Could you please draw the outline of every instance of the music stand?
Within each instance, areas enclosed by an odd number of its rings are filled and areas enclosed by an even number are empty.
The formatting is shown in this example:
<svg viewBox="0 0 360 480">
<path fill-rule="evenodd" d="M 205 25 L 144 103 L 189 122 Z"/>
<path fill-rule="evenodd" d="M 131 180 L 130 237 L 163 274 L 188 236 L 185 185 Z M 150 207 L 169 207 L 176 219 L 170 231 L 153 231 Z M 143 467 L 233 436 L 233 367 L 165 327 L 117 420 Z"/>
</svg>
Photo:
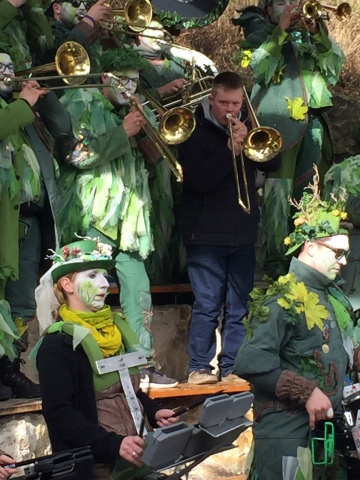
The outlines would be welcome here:
<svg viewBox="0 0 360 480">
<path fill-rule="evenodd" d="M 198 423 L 194 425 L 188 425 L 184 422 L 160 428 L 146 437 L 147 446 L 142 459 L 144 464 L 153 470 L 159 471 L 171 468 L 191 462 L 193 462 L 182 470 L 167 476 L 167 480 L 177 480 L 211 455 L 233 448 L 232 444 L 242 432 L 254 423 L 245 416 L 253 401 L 254 395 L 248 391 L 230 396 L 226 394 L 206 399 L 199 414 Z"/>
</svg>

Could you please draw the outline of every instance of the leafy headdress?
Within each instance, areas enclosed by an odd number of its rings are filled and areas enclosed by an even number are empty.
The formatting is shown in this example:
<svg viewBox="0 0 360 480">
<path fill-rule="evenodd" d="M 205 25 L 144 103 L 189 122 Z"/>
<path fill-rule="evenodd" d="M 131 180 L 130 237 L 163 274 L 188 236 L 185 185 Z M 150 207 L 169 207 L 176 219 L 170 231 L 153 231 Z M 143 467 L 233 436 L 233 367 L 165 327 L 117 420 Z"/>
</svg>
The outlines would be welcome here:
<svg viewBox="0 0 360 480">
<path fill-rule="evenodd" d="M 131 69 L 138 70 L 142 72 L 149 68 L 149 61 L 142 56 L 131 46 L 127 45 L 124 45 L 120 48 L 107 50 L 103 52 L 99 60 L 101 69 L 104 72 L 110 72 L 126 70 Z"/>
<path fill-rule="evenodd" d="M 322 200 L 320 196 L 319 183 L 319 174 L 316 166 L 314 165 L 315 173 L 312 183 L 305 189 L 311 192 L 305 192 L 299 201 L 289 199 L 289 203 L 298 210 L 293 216 L 295 229 L 289 236 L 284 239 L 284 243 L 289 246 L 288 250 L 285 254 L 290 254 L 294 252 L 307 241 L 311 241 L 317 238 L 326 237 L 342 234 L 348 234 L 348 230 L 342 229 L 339 223 L 347 218 L 347 214 L 345 210 L 347 195 L 344 189 L 339 190 L 338 198 L 332 193 L 330 200 Z"/>
</svg>

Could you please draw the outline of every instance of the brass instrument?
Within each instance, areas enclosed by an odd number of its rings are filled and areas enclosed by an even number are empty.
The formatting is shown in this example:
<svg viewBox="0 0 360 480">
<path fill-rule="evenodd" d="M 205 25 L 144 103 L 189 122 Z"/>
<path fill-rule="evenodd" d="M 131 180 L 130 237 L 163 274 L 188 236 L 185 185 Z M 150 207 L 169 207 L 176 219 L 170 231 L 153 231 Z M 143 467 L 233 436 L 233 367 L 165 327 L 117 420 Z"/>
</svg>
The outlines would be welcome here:
<svg viewBox="0 0 360 480">
<path fill-rule="evenodd" d="M 152 19 L 153 9 L 150 0 L 127 0 L 123 8 L 117 8 L 118 0 L 110 0 L 107 4 L 110 8 L 109 16 L 99 22 L 99 23 L 103 29 L 114 31 L 124 30 L 124 24 L 134 32 L 141 32 L 148 26 Z"/>
<path fill-rule="evenodd" d="M 244 138 L 242 147 L 240 153 L 240 161 L 245 191 L 245 198 L 243 201 L 240 186 L 238 168 L 234 145 L 232 122 L 231 121 L 232 115 L 227 113 L 228 127 L 229 132 L 232 155 L 233 166 L 239 205 L 243 208 L 244 212 L 250 214 L 250 203 L 248 185 L 247 180 L 243 153 L 252 161 L 261 163 L 269 161 L 273 158 L 280 152 L 282 144 L 282 139 L 280 134 L 275 128 L 260 125 L 256 117 L 245 88 L 243 88 L 244 96 L 244 100 L 253 123 L 256 125 Z"/>
<path fill-rule="evenodd" d="M 194 130 L 196 125 L 194 116 L 192 112 L 186 108 L 182 107 L 175 108 L 166 111 L 161 105 L 142 88 L 138 87 L 139 91 L 146 99 L 161 115 L 158 130 L 151 125 L 142 109 L 139 106 L 138 102 L 135 97 L 128 92 L 123 92 L 123 95 L 130 100 L 130 102 L 146 121 L 143 129 L 146 134 L 154 144 L 160 153 L 168 163 L 178 182 L 183 182 L 183 174 L 181 166 L 168 146 L 169 145 L 175 145 L 183 142 L 191 135 Z"/>
<path fill-rule="evenodd" d="M 14 82 L 22 82 L 29 79 L 39 81 L 44 81 L 61 78 L 66 84 L 73 86 L 77 86 L 83 83 L 90 76 L 99 76 L 99 74 L 90 74 L 90 61 L 88 53 L 83 46 L 73 41 L 68 41 L 59 47 L 56 53 L 54 62 L 20 71 L 16 72 L 16 77 L 8 77 L 9 81 Z M 54 72 L 57 71 L 58 75 L 54 76 L 32 77 L 33 74 L 50 72 Z"/>
<path fill-rule="evenodd" d="M 245 138 L 243 144 L 243 150 L 246 156 L 253 161 L 261 163 L 266 162 L 272 159 L 280 152 L 282 145 L 282 138 L 280 132 L 274 128 L 267 126 L 261 126 L 256 116 L 249 99 L 246 89 L 243 87 L 244 94 L 244 98 L 251 120 L 255 124 L 255 128 L 252 128 Z"/>
<path fill-rule="evenodd" d="M 233 129 L 231 120 L 232 116 L 229 112 L 226 116 L 228 120 L 228 127 L 231 147 L 233 166 L 235 178 L 238 200 L 239 205 L 242 207 L 245 213 L 250 214 L 251 211 L 248 186 L 242 149 L 240 153 L 240 158 L 242 173 L 244 181 L 245 193 L 245 198 L 246 196 L 245 203 L 242 199 L 239 177 L 237 161 L 234 145 Z"/>
<path fill-rule="evenodd" d="M 350 16 L 352 10 L 350 4 L 346 2 L 344 2 L 337 6 L 323 5 L 319 1 L 315 0 L 310 0 L 305 2 L 302 6 L 302 11 L 303 17 L 307 20 L 315 20 L 321 18 L 329 19 L 326 10 L 335 12 L 335 15 L 338 20 L 343 21 L 347 20 Z"/>
</svg>

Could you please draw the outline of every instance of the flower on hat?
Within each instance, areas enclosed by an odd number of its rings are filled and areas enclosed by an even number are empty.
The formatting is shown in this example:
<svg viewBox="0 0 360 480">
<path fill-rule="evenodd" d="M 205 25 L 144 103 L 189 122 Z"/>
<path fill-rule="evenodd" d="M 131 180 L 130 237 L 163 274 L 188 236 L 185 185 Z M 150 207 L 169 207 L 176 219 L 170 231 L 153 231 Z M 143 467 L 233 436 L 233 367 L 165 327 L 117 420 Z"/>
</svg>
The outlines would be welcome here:
<svg viewBox="0 0 360 480">
<path fill-rule="evenodd" d="M 78 237 L 84 240 L 88 240 L 92 241 L 96 248 L 91 251 L 83 251 L 81 241 L 77 244 L 71 247 L 71 248 L 67 245 L 61 248 L 59 252 L 49 251 L 53 253 L 46 258 L 52 259 L 54 263 L 63 264 L 67 262 L 77 260 L 85 262 L 100 260 L 112 260 L 112 248 L 111 246 L 100 241 L 99 237 L 94 238 L 86 237 Z"/>
<path fill-rule="evenodd" d="M 320 196 L 319 183 L 319 174 L 316 165 L 314 165 L 315 173 L 313 180 L 313 184 L 311 184 L 304 190 L 310 190 L 310 192 L 305 192 L 299 201 L 289 199 L 289 203 L 298 210 L 293 216 L 294 222 L 294 230 L 289 236 L 284 239 L 284 244 L 289 246 L 288 254 L 293 252 L 302 245 L 305 241 L 317 238 L 331 236 L 339 234 L 347 234 L 346 230 L 340 228 L 340 222 L 348 217 L 345 208 L 347 197 L 345 190 L 341 189 L 337 198 L 332 193 L 330 200 L 322 200 Z"/>
</svg>

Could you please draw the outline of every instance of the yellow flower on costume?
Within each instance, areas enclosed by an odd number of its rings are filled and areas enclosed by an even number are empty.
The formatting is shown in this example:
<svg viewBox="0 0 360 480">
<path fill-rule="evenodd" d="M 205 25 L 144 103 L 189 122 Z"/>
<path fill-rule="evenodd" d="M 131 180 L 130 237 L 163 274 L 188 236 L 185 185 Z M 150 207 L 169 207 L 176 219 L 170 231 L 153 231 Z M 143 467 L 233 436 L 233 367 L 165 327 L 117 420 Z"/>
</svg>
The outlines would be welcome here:
<svg viewBox="0 0 360 480">
<path fill-rule="evenodd" d="M 306 221 L 306 217 L 304 215 L 300 215 L 299 217 L 294 220 L 294 226 L 296 227 L 301 225 L 305 223 Z"/>
<path fill-rule="evenodd" d="M 250 50 L 245 50 L 242 52 L 241 67 L 245 68 L 249 66 L 251 62 L 252 55 L 252 51 Z"/>
<path fill-rule="evenodd" d="M 284 239 L 284 243 L 285 245 L 289 245 L 291 244 L 291 240 L 289 236 Z"/>
<path fill-rule="evenodd" d="M 340 214 L 340 218 L 343 220 L 347 219 L 347 212 L 341 212 Z"/>
<path fill-rule="evenodd" d="M 295 120 L 305 120 L 305 115 L 308 111 L 308 107 L 304 105 L 303 99 L 300 97 L 298 97 L 293 100 L 292 101 L 289 97 L 285 97 L 287 102 L 288 102 L 288 110 L 290 110 L 290 118 L 294 119 Z"/>
<path fill-rule="evenodd" d="M 303 282 L 296 282 L 294 275 L 287 275 L 287 281 L 284 281 L 286 277 L 280 277 L 278 281 L 283 278 L 281 282 L 284 286 L 287 282 L 290 290 L 277 300 L 278 305 L 287 310 L 293 307 L 298 315 L 304 313 L 308 329 L 310 330 L 316 326 L 322 330 L 323 328 L 323 322 L 329 315 L 329 313 L 325 307 L 319 303 L 319 298 L 317 294 L 313 292 L 309 292 Z"/>
<path fill-rule="evenodd" d="M 332 214 L 336 217 L 340 216 L 340 211 L 338 209 L 334 209 L 332 212 Z"/>
</svg>

